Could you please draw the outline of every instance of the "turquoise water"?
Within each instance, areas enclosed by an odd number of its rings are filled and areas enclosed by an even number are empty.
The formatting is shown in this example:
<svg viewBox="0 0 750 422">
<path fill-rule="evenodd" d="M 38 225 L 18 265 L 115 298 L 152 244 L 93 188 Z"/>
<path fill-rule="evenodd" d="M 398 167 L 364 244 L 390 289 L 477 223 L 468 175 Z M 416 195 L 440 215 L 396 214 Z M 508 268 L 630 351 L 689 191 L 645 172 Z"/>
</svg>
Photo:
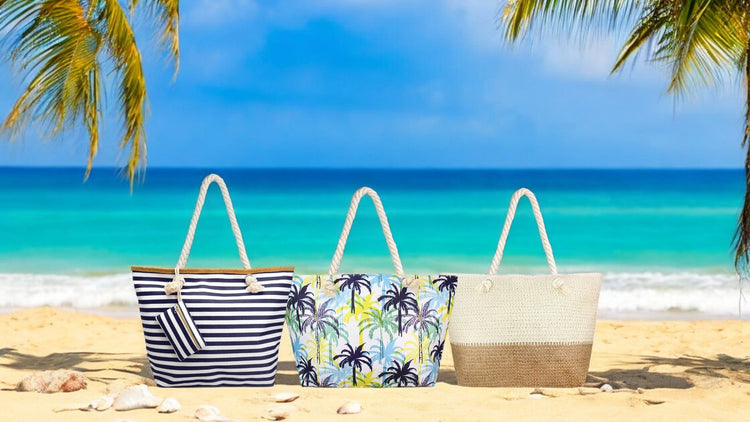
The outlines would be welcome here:
<svg viewBox="0 0 750 422">
<path fill-rule="evenodd" d="M 532 189 L 538 196 L 560 272 L 589 271 L 605 272 L 605 289 L 632 294 L 640 289 L 647 289 L 632 307 L 648 310 L 649 292 L 674 288 L 696 295 L 696 304 L 676 304 L 677 309 L 701 311 L 700 294 L 721 291 L 731 298 L 731 305 L 718 305 L 718 311 L 736 312 L 737 292 L 732 269 L 731 240 L 743 193 L 743 173 L 733 170 L 511 170 L 486 171 L 442 170 L 220 170 L 230 189 L 253 266 L 293 265 L 304 274 L 327 271 L 353 191 L 366 184 L 380 192 L 406 272 L 486 272 L 493 255 L 512 191 L 522 186 Z M 131 193 L 127 182 L 114 169 L 98 169 L 85 184 L 80 169 L 28 169 L 2 168 L 0 176 L 0 283 L 17 283 L 18 297 L 0 300 L 0 306 L 26 305 L 32 286 L 65 285 L 97 284 L 110 277 L 121 281 L 132 265 L 174 266 L 179 255 L 201 181 L 207 170 L 151 169 Z M 240 266 L 218 189 L 212 188 L 198 228 L 189 266 Z M 364 198 L 344 256 L 341 271 L 388 271 L 392 265 L 371 202 Z M 523 200 L 510 236 L 502 268 L 504 272 L 544 272 L 545 261 L 528 203 Z M 125 292 L 91 304 L 131 303 Z M 611 309 L 617 309 L 618 299 L 612 299 Z M 78 304 L 74 298 L 61 304 Z"/>
</svg>

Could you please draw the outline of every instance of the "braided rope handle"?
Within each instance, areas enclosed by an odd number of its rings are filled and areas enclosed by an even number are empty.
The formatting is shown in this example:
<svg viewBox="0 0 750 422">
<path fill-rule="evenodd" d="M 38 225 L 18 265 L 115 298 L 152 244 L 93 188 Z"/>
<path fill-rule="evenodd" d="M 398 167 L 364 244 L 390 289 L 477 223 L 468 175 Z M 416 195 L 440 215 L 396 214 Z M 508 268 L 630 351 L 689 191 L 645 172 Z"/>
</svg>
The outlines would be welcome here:
<svg viewBox="0 0 750 422">
<path fill-rule="evenodd" d="M 525 196 L 529 199 L 536 222 L 548 265 L 551 274 L 557 274 L 557 270 L 551 246 L 546 231 L 541 211 L 535 196 L 531 191 L 525 188 L 521 188 L 512 195 L 508 211 L 498 244 L 497 249 L 492 261 L 488 275 L 496 275 L 500 265 L 508 236 L 515 214 L 518 203 L 521 197 Z"/>
<path fill-rule="evenodd" d="M 403 274 L 403 270 L 397 247 L 393 238 L 385 211 L 381 201 L 377 193 L 372 189 L 368 187 L 362 187 L 355 192 L 352 198 L 341 235 L 328 272 L 330 274 L 338 273 L 340 264 L 344 251 L 347 239 L 357 212 L 358 206 L 363 196 L 368 195 L 373 201 L 385 238 L 395 270 L 395 274 Z"/>
<path fill-rule="evenodd" d="M 176 275 L 179 275 L 179 269 L 185 267 L 190 253 L 196 229 L 206 197 L 207 191 L 211 184 L 215 183 L 219 186 L 224 202 L 236 242 L 243 268 L 247 269 L 251 268 L 247 255 L 241 232 L 235 214 L 231 199 L 228 190 L 224 181 L 221 177 L 215 174 L 209 174 L 202 182 L 194 211 L 182 250 L 175 268 Z"/>
</svg>

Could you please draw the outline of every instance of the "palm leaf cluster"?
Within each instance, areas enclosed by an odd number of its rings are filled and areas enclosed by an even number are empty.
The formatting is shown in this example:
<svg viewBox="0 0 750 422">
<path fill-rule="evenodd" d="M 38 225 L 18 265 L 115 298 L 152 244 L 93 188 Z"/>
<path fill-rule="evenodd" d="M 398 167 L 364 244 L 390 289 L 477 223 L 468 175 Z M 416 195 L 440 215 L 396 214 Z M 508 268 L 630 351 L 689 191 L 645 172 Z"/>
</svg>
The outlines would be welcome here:
<svg viewBox="0 0 750 422">
<path fill-rule="evenodd" d="M 0 127 L 0 131 L 15 140 L 31 122 L 37 124 L 44 135 L 51 138 L 71 129 L 84 128 L 88 135 L 89 152 L 86 175 L 90 172 L 99 144 L 100 125 L 105 107 L 107 76 L 111 75 L 123 125 L 120 147 L 129 149 L 126 171 L 132 183 L 138 167 L 146 162 L 146 140 L 144 126 L 147 101 L 146 87 L 141 56 L 131 24 L 131 19 L 140 0 L 129 0 L 125 6 L 119 0 L 0 0 L 0 27 L 3 31 L 1 45 L 7 53 L 7 60 L 21 72 L 26 88 L 15 103 Z M 162 39 L 175 63 L 175 73 L 179 54 L 178 26 L 179 22 L 179 0 L 147 0 L 142 2 L 162 29 Z M 129 7 L 131 14 L 126 13 L 125 7 Z"/>
<path fill-rule="evenodd" d="M 553 32 L 582 35 L 603 31 L 619 33 L 626 30 L 628 35 L 613 66 L 612 73 L 621 70 L 627 62 L 642 52 L 649 61 L 664 66 L 669 72 L 668 93 L 681 95 L 697 88 L 733 80 L 739 76 L 745 93 L 745 122 L 742 146 L 746 148 L 745 166 L 746 188 L 744 203 L 735 234 L 735 265 L 740 273 L 747 275 L 750 247 L 750 151 L 747 144 L 750 137 L 750 0 L 510 0 L 504 12 L 502 22 L 507 40 L 513 42 L 532 32 Z"/>
</svg>

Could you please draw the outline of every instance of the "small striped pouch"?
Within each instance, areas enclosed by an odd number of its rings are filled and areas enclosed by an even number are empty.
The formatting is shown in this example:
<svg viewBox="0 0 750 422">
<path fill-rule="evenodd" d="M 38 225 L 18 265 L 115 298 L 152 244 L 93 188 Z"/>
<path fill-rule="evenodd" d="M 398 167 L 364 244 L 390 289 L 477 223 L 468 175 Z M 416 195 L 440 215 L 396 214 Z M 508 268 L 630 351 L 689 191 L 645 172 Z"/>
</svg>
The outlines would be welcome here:
<svg viewBox="0 0 750 422">
<path fill-rule="evenodd" d="M 205 341 L 196 327 L 188 310 L 183 301 L 178 301 L 178 304 L 157 315 L 155 318 L 164 331 L 164 333 L 171 344 L 179 360 L 183 361 L 190 356 L 206 347 Z"/>
</svg>

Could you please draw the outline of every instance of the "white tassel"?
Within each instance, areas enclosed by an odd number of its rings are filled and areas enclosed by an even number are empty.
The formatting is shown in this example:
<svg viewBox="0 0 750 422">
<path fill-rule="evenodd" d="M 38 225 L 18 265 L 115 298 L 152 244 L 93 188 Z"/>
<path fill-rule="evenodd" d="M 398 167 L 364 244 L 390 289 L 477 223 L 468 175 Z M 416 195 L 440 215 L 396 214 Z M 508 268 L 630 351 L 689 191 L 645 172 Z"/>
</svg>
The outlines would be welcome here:
<svg viewBox="0 0 750 422">
<path fill-rule="evenodd" d="M 258 282 L 257 278 L 252 275 L 253 274 L 248 274 L 245 279 L 247 286 L 246 290 L 251 293 L 258 293 L 263 291 L 264 290 L 264 286 L 263 286 Z"/>
<path fill-rule="evenodd" d="M 176 274 L 171 282 L 167 283 L 164 290 L 167 295 L 170 295 L 180 291 L 185 284 L 185 280 L 182 275 Z"/>
</svg>

